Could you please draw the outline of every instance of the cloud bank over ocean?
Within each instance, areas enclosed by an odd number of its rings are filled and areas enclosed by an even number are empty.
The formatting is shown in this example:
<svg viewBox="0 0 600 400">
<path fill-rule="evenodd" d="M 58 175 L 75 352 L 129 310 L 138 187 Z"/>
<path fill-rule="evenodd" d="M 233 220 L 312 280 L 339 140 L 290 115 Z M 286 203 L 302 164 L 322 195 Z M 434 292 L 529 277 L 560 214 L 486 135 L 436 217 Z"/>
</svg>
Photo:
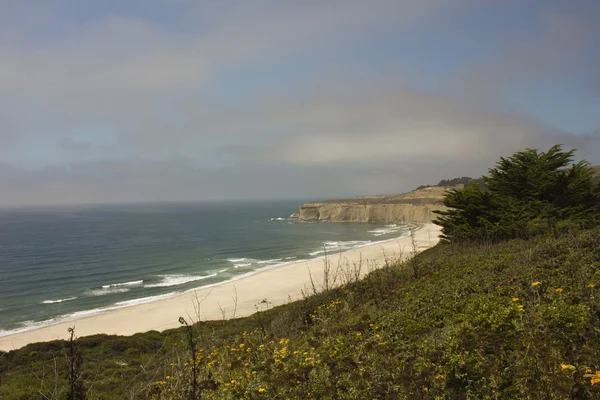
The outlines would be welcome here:
<svg viewBox="0 0 600 400">
<path fill-rule="evenodd" d="M 0 41 L 0 205 L 195 200 L 231 198 L 324 197 L 403 191 L 453 175 L 480 175 L 498 157 L 526 147 L 547 147 L 557 142 L 578 150 L 577 156 L 600 164 L 600 95 L 599 4 L 593 1 L 561 2 L 388 1 L 216 2 L 137 0 L 89 5 L 74 0 L 36 1 L 1 1 Z"/>
</svg>

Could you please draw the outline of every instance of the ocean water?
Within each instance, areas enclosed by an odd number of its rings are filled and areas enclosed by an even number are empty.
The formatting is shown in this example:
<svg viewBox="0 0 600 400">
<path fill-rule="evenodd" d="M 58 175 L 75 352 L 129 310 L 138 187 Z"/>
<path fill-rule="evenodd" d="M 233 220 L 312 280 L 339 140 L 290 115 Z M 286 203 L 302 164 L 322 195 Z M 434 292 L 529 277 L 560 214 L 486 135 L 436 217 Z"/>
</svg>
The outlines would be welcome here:
<svg viewBox="0 0 600 400">
<path fill-rule="evenodd" d="M 125 205 L 0 209 L 0 337 L 5 335 L 175 295 L 184 291 L 233 279 L 262 269 L 330 254 L 407 234 L 408 227 L 400 225 L 342 224 L 328 223 L 298 223 L 289 220 L 271 221 L 273 217 L 287 217 L 297 210 L 302 201 L 238 202 Z"/>
</svg>

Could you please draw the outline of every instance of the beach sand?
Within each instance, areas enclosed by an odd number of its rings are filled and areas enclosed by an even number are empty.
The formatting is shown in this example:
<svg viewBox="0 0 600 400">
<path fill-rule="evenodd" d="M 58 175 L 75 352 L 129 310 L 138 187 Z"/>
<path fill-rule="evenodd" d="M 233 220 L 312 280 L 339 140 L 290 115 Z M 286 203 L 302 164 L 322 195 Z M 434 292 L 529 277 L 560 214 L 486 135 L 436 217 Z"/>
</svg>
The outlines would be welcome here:
<svg viewBox="0 0 600 400">
<path fill-rule="evenodd" d="M 408 236 L 373 244 L 324 257 L 296 262 L 257 272 L 239 279 L 193 290 L 168 298 L 109 311 L 96 315 L 7 336 L 0 337 L 0 350 L 7 351 L 19 348 L 31 343 L 68 338 L 67 328 L 75 326 L 78 337 L 96 334 L 111 334 L 126 335 L 153 330 L 160 331 L 181 326 L 178 320 L 182 315 L 186 320 L 196 322 L 199 315 L 202 320 L 216 320 L 223 319 L 223 309 L 226 318 L 233 318 L 234 308 L 236 317 L 252 315 L 257 309 L 262 310 L 302 298 L 302 291 L 311 290 L 311 276 L 318 289 L 322 289 L 322 282 L 324 267 L 327 261 L 333 271 L 339 270 L 337 284 L 341 283 L 344 270 L 353 271 L 354 265 L 362 264 L 361 277 L 371 270 L 385 265 L 386 260 L 393 261 L 410 256 L 413 252 L 412 237 Z M 417 252 L 437 244 L 440 228 L 433 224 L 423 224 L 414 234 Z M 200 302 L 199 313 L 196 306 Z M 237 296 L 237 308 L 234 300 Z"/>
</svg>

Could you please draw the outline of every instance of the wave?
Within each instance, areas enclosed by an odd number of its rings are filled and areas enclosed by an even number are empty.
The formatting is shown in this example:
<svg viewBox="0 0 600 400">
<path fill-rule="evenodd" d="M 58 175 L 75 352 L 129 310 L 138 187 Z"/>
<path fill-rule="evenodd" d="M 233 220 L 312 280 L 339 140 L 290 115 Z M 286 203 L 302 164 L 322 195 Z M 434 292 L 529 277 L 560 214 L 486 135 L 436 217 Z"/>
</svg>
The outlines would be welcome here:
<svg viewBox="0 0 600 400">
<path fill-rule="evenodd" d="M 284 259 L 282 258 L 275 258 L 277 259 L 273 259 L 257 261 L 258 264 L 270 264 L 282 261 Z"/>
<path fill-rule="evenodd" d="M 327 253 L 335 253 L 372 244 L 373 242 L 369 240 L 364 241 L 355 241 L 325 241 L 320 249 L 309 253 L 309 255 L 314 256 Z"/>
<path fill-rule="evenodd" d="M 131 300 L 123 301 L 115 303 L 115 306 L 120 308 L 122 307 L 126 307 L 135 305 L 148 303 L 153 301 L 172 297 L 179 293 L 176 292 L 173 292 L 154 296 L 150 296 Z"/>
<path fill-rule="evenodd" d="M 239 264 L 236 264 L 232 267 L 236 268 L 243 267 L 247 267 L 252 265 L 252 263 L 243 263 Z"/>
<path fill-rule="evenodd" d="M 226 260 L 232 263 L 237 263 L 249 260 L 246 258 L 230 258 L 232 259 L 228 259 Z"/>
<path fill-rule="evenodd" d="M 77 299 L 77 297 L 69 297 L 71 298 L 67 298 L 55 300 L 46 300 L 42 301 L 42 304 L 50 304 L 59 303 L 67 301 L 69 301 Z"/>
<path fill-rule="evenodd" d="M 162 279 L 160 282 L 152 284 L 145 284 L 143 288 L 148 288 L 165 287 L 176 286 L 191 282 L 205 279 L 215 277 L 218 273 L 214 273 L 209 275 L 204 276 L 184 275 L 179 274 L 171 275 L 159 275 Z"/>
<path fill-rule="evenodd" d="M 369 231 L 368 232 L 372 234 L 374 235 L 372 236 L 379 236 L 386 235 L 388 234 L 397 232 L 402 230 L 405 229 L 405 226 L 400 226 L 396 224 L 388 224 L 390 225 L 385 225 L 385 227 Z"/>
<path fill-rule="evenodd" d="M 100 296 L 119 293 L 123 293 L 127 292 L 131 289 L 127 287 L 100 287 L 102 288 L 91 289 L 86 291 L 85 294 L 88 296 Z"/>
<path fill-rule="evenodd" d="M 137 281 L 132 281 L 128 282 L 111 284 L 107 285 L 102 285 L 103 290 L 104 289 L 120 287 L 139 286 L 143 285 L 144 280 L 135 280 Z"/>
</svg>

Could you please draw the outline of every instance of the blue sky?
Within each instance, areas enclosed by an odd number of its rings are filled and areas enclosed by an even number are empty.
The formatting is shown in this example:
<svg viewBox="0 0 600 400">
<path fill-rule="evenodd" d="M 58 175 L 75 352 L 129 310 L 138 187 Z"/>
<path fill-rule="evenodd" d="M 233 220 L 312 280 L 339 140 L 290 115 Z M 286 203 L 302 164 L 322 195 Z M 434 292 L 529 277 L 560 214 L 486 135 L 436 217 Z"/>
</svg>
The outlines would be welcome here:
<svg viewBox="0 0 600 400">
<path fill-rule="evenodd" d="M 0 204 L 194 200 L 225 198 L 326 197 L 399 192 L 456 175 L 481 175 L 500 157 L 529 146 L 545 148 L 557 142 L 578 150 L 577 155 L 599 165 L 600 143 L 600 5 L 599 1 L 393 0 L 227 1 L 155 0 L 85 1 L 79 0 L 0 0 Z"/>
</svg>

